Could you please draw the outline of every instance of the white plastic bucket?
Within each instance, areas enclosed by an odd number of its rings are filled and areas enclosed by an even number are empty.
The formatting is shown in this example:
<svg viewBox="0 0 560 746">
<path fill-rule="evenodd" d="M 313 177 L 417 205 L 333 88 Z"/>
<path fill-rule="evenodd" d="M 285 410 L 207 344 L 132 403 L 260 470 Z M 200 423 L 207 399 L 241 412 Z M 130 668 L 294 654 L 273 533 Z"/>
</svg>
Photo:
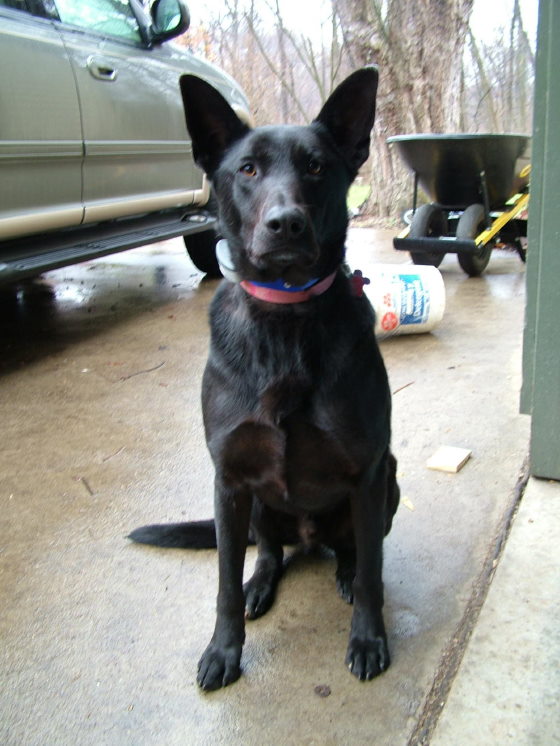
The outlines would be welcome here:
<svg viewBox="0 0 560 746">
<path fill-rule="evenodd" d="M 442 276 L 438 269 L 432 266 L 416 265 L 384 265 L 368 267 L 370 284 L 364 286 L 364 291 L 372 304 L 376 314 L 375 334 L 379 335 L 424 333 L 433 330 L 442 319 L 445 307 L 445 288 Z"/>
</svg>

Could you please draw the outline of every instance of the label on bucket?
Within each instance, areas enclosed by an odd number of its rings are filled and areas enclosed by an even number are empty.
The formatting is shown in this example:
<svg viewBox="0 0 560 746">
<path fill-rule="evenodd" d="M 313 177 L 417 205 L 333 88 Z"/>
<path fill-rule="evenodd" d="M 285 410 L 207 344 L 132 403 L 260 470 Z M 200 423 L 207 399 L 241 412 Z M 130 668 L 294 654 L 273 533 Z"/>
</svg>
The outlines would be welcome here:
<svg viewBox="0 0 560 746">
<path fill-rule="evenodd" d="M 429 295 L 421 278 L 416 274 L 393 274 L 385 277 L 389 285 L 382 298 L 382 310 L 379 321 L 382 331 L 389 332 L 395 330 L 399 325 L 423 324 L 427 322 L 430 312 L 430 302 Z"/>
<path fill-rule="evenodd" d="M 432 266 L 406 267 L 399 265 L 378 265 L 370 272 L 371 284 L 364 289 L 372 303 L 376 313 L 376 334 L 396 333 L 404 334 L 431 331 L 442 318 L 445 305 L 445 290 L 441 272 Z"/>
<path fill-rule="evenodd" d="M 400 324 L 419 324 L 424 323 L 428 320 L 430 312 L 430 300 L 429 293 L 427 293 L 421 278 L 417 275 L 404 275 L 400 275 L 401 289 L 401 301 Z"/>
</svg>

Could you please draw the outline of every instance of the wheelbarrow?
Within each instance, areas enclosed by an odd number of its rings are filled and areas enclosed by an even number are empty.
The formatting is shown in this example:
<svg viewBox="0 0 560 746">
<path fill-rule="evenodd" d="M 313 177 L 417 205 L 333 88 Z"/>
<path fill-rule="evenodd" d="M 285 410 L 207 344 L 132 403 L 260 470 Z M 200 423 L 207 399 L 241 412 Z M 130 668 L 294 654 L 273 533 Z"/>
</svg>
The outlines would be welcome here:
<svg viewBox="0 0 560 746">
<path fill-rule="evenodd" d="M 486 269 L 493 247 L 514 248 L 525 262 L 530 165 L 527 158 L 523 159 L 530 140 L 528 136 L 512 134 L 417 134 L 390 137 L 387 142 L 396 146 L 401 157 L 414 174 L 413 208 L 409 213 L 409 226 L 393 240 L 395 250 L 410 252 L 414 264 L 439 266 L 446 253 L 456 253 L 461 267 L 469 276 L 478 276 Z M 419 185 L 432 201 L 418 206 L 418 191 Z"/>
</svg>

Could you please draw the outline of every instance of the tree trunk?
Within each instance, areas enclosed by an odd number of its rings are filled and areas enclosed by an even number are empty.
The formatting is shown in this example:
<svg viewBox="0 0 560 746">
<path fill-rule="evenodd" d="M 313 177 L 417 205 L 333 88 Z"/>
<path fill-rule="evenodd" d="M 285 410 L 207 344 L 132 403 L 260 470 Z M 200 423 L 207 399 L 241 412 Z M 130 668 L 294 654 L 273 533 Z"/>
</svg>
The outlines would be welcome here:
<svg viewBox="0 0 560 746">
<path fill-rule="evenodd" d="M 396 134 L 427 132 L 456 132 L 461 122 L 461 86 L 462 58 L 473 0 L 424 0 L 420 2 L 399 0 L 332 0 L 342 21 L 347 52 L 355 67 L 373 63 L 378 65 L 380 70 L 380 85 L 378 94 L 377 117 L 374 140 L 377 151 L 373 156 L 373 199 L 382 213 L 394 213 L 396 204 L 404 201 L 404 196 L 396 188 L 395 172 L 402 167 L 395 162 L 398 157 L 387 148 L 386 138 Z"/>
</svg>

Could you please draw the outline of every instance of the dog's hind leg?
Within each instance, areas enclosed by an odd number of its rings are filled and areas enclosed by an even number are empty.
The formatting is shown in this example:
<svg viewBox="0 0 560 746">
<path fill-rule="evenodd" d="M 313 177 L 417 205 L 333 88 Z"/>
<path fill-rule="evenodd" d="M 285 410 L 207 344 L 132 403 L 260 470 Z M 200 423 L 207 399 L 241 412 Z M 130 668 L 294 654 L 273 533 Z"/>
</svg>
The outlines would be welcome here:
<svg viewBox="0 0 560 746">
<path fill-rule="evenodd" d="M 353 604 L 353 587 L 356 571 L 356 549 L 350 502 L 345 500 L 330 513 L 320 517 L 321 540 L 324 544 L 335 552 L 337 565 L 336 570 L 336 583 L 337 591 L 341 598 L 349 604 Z"/>
<path fill-rule="evenodd" d="M 257 542 L 258 554 L 254 573 L 244 587 L 245 599 L 245 611 L 247 619 L 255 619 L 266 613 L 273 604 L 278 583 L 282 575 L 283 567 L 283 547 L 278 524 L 275 520 L 274 512 L 254 499 L 251 521 L 252 530 Z"/>
<path fill-rule="evenodd" d="M 372 467 L 364 477 L 356 495 L 352 499 L 352 510 L 356 544 L 356 575 L 353 586 L 354 607 L 346 663 L 353 674 L 361 680 L 370 680 L 387 669 L 390 664 L 390 660 L 383 618 L 382 547 L 386 522 L 387 459 L 384 455 L 377 464 Z"/>
<path fill-rule="evenodd" d="M 355 549 L 350 546 L 339 546 L 334 548 L 337 562 L 336 577 L 336 585 L 338 593 L 343 600 L 349 604 L 353 604 L 353 587 L 356 571 L 356 556 Z"/>
<path fill-rule="evenodd" d="M 392 453 L 388 451 L 387 462 L 387 498 L 386 517 L 385 534 L 387 535 L 391 530 L 393 518 L 399 505 L 400 497 L 400 489 L 396 477 L 397 467 L 397 463 L 396 459 Z"/>
</svg>

